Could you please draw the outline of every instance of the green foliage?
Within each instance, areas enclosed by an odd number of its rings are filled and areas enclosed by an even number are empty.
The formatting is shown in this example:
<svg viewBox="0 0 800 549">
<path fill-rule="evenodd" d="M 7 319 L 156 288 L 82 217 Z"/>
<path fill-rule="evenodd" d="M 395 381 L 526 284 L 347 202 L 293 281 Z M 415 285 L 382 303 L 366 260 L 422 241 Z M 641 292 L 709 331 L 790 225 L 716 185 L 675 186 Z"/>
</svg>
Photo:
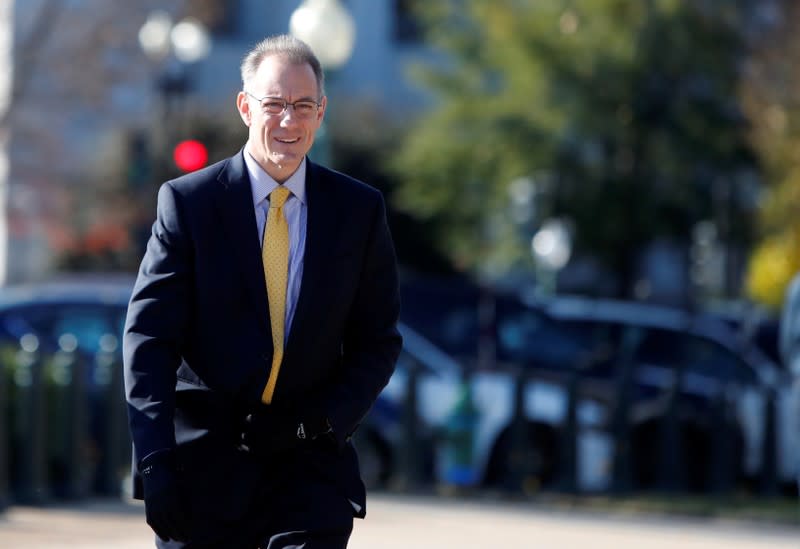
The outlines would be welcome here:
<svg viewBox="0 0 800 549">
<path fill-rule="evenodd" d="M 528 261 L 530 235 L 545 216 L 561 216 L 573 221 L 576 250 L 601 258 L 625 280 L 641 247 L 659 236 L 688 241 L 693 223 L 723 214 L 714 208 L 712 182 L 734 181 L 740 172 L 753 169 L 755 161 L 748 145 L 743 116 L 735 98 L 743 49 L 738 31 L 740 14 L 724 2 L 693 3 L 688 1 L 571 0 L 542 2 L 517 0 L 453 0 L 417 4 L 430 32 L 430 42 L 447 54 L 435 66 L 417 67 L 416 76 L 440 99 L 432 111 L 424 113 L 412 127 L 391 165 L 402 183 L 396 197 L 398 206 L 435 225 L 439 244 L 459 264 L 478 269 L 491 262 L 502 270 Z M 545 173 L 552 179 L 533 225 L 517 226 L 509 214 L 509 184 L 518 177 Z M 731 241 L 746 242 L 750 234 L 747 204 L 727 203 L 725 214 L 738 221 L 725 237 Z"/>
<path fill-rule="evenodd" d="M 777 309 L 782 306 L 786 289 L 791 279 L 800 269 L 800 164 L 800 105 L 797 101 L 797 92 L 800 82 L 796 68 L 800 60 L 800 38 L 796 30 L 800 19 L 800 6 L 789 0 L 781 0 L 779 4 L 782 13 L 781 22 L 762 36 L 755 46 L 748 64 L 749 77 L 744 91 L 745 105 L 752 121 L 751 136 L 753 143 L 764 163 L 767 187 L 760 205 L 757 243 L 751 256 L 747 276 L 747 290 L 750 298 Z"/>
</svg>

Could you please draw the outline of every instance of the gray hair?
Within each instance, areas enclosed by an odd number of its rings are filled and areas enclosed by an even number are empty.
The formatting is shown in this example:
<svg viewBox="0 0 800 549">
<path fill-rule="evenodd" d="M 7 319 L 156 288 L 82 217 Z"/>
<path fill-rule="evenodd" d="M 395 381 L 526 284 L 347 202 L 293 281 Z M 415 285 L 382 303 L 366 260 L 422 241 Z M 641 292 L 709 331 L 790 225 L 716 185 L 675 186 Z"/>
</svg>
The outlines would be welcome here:
<svg viewBox="0 0 800 549">
<path fill-rule="evenodd" d="M 241 64 L 241 79 L 244 87 L 254 77 L 262 61 L 267 57 L 275 55 L 285 56 L 291 63 L 299 65 L 308 64 L 312 69 L 316 78 L 320 98 L 324 95 L 324 74 L 320 62 L 309 46 L 301 40 L 291 35 L 283 34 L 269 36 L 254 46 L 244 57 Z"/>
</svg>

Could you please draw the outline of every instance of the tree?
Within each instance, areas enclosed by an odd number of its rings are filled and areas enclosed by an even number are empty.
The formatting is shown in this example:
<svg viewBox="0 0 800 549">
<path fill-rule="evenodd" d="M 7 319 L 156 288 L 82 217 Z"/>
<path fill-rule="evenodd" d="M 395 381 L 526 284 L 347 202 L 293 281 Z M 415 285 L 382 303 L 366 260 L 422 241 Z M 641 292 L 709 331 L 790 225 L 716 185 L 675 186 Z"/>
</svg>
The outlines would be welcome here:
<svg viewBox="0 0 800 549">
<path fill-rule="evenodd" d="M 154 79 L 154 67 L 149 65 L 137 42 L 137 34 L 149 11 L 157 8 L 180 14 L 189 0 L 153 0 L 115 4 L 93 0 L 69 3 L 57 0 L 15 2 L 13 18 L 7 9 L 8 25 L 13 26 L 13 69 L 6 72 L 13 77 L 8 103 L 0 105 L 0 144 L 8 142 L 9 175 L 0 177 L 0 205 L 7 218 L 9 252 L 2 249 L 2 226 L 0 230 L 0 279 L 11 283 L 49 275 L 53 269 L 62 266 L 106 268 L 132 267 L 131 235 L 124 236 L 143 201 L 136 201 L 127 185 L 123 155 L 125 133 L 132 128 L 141 128 L 156 117 L 150 87 Z M 201 15 L 205 7 L 192 8 L 195 15 Z M 6 255 L 14 259 L 4 266 Z"/>
<path fill-rule="evenodd" d="M 750 297 L 773 308 L 779 308 L 782 304 L 787 285 L 794 274 L 800 270 L 800 161 L 800 99 L 800 79 L 796 69 L 800 61 L 800 37 L 795 30 L 800 22 L 800 6 L 790 0 L 780 0 L 764 7 L 769 8 L 763 15 L 771 24 L 768 32 L 761 33 L 757 38 L 747 66 L 747 84 L 744 88 L 744 103 L 752 121 L 751 138 L 763 161 L 767 185 L 759 211 L 758 242 L 751 257 L 747 278 L 747 289 Z"/>
<path fill-rule="evenodd" d="M 14 1 L 4 0 L 0 3 L 0 23 L 3 27 L 4 40 L 0 41 L 0 58 L 7 80 L 0 88 L 0 167 L 0 232 L 0 284 L 5 284 L 8 272 L 9 232 L 7 211 L 9 190 L 8 175 L 9 117 L 18 100 L 22 97 L 30 81 L 31 69 L 35 66 L 42 42 L 41 37 L 47 33 L 58 18 L 61 8 L 58 2 L 54 0 L 45 1 L 39 5 L 29 31 L 21 38 L 18 32 L 14 32 Z"/>
<path fill-rule="evenodd" d="M 745 50 L 740 31 L 746 12 L 729 2 L 674 0 L 577 0 L 560 2 L 452 0 L 434 3 L 416 4 L 430 31 L 430 41 L 447 55 L 437 66 L 419 69 L 418 75 L 439 100 L 411 129 L 392 165 L 401 182 L 397 203 L 417 217 L 434 221 L 440 246 L 465 267 L 476 269 L 489 263 L 502 270 L 527 263 L 531 230 L 546 217 L 563 217 L 574 225 L 576 252 L 597 258 L 619 276 L 619 294 L 631 292 L 638 256 L 644 246 L 661 237 L 688 245 L 695 222 L 716 218 L 729 245 L 746 245 L 750 236 L 750 211 L 731 189 L 743 175 L 759 169 L 747 138 L 747 125 L 735 95 Z M 513 180 L 545 173 L 551 184 L 532 226 L 521 232 L 509 214 L 509 188 Z"/>
</svg>

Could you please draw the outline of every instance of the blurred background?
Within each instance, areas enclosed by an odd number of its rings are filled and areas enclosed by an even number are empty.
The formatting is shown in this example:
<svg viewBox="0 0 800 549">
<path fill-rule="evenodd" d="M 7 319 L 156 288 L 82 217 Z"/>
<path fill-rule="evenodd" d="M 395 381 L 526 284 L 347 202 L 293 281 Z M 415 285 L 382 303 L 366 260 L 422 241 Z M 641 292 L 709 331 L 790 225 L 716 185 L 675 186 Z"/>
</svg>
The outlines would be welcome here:
<svg viewBox="0 0 800 549">
<path fill-rule="evenodd" d="M 373 488 L 462 496 L 626 498 L 679 511 L 757 508 L 759 516 L 800 525 L 796 502 L 800 459 L 800 400 L 777 340 L 786 287 L 800 267 L 800 72 L 800 5 L 790 0 L 443 0 L 435 3 L 409 0 L 169 0 L 111 3 L 94 0 L 1 0 L 0 7 L 0 488 L 1 505 L 124 494 L 130 459 L 121 381 L 120 339 L 128 297 L 153 222 L 158 185 L 238 152 L 247 136 L 235 107 L 241 56 L 265 35 L 290 31 L 311 44 L 325 66 L 330 107 L 310 157 L 378 187 L 386 197 L 401 270 L 405 347 L 396 372 L 357 435 L 365 479 Z"/>
</svg>

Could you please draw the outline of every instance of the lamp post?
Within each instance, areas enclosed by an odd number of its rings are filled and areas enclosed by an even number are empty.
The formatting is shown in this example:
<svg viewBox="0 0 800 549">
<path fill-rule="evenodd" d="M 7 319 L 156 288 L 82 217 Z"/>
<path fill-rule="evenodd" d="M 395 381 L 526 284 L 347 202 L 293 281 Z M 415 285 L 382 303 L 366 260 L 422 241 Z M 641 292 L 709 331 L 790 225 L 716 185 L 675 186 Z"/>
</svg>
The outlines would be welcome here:
<svg viewBox="0 0 800 549">
<path fill-rule="evenodd" d="M 553 225 L 552 212 L 553 174 L 548 170 L 540 170 L 517 178 L 510 181 L 507 187 L 509 206 L 506 217 L 512 222 L 516 238 L 530 248 L 534 265 L 535 281 L 540 290 L 549 291 L 554 281 L 553 271 L 562 268 L 561 261 L 567 262 L 562 258 L 565 251 L 569 255 L 569 242 L 564 231 L 566 225 Z M 530 280 L 530 272 L 526 261 L 523 272 L 526 280 Z M 556 261 L 556 267 L 551 266 L 552 261 Z M 538 234 L 538 240 L 531 240 Z"/>
<path fill-rule="evenodd" d="M 537 268 L 537 282 L 541 291 L 547 294 L 556 294 L 558 273 L 568 262 L 572 252 L 572 238 L 568 222 L 558 218 L 552 218 L 545 221 L 532 239 L 531 246 Z"/>
<path fill-rule="evenodd" d="M 289 26 L 290 33 L 306 43 L 315 53 L 326 72 L 329 82 L 334 72 L 341 67 L 350 59 L 355 41 L 355 26 L 352 16 L 337 0 L 304 0 L 291 16 Z M 315 143 L 311 151 L 317 161 L 328 165 L 331 159 L 330 143 L 324 123 L 317 132 Z"/>
<path fill-rule="evenodd" d="M 194 63 L 206 57 L 211 50 L 211 40 L 205 27 L 196 19 L 188 17 L 174 24 L 171 15 L 163 11 L 154 11 L 147 18 L 138 35 L 140 45 L 147 58 L 161 66 L 160 73 L 157 79 L 157 86 L 160 96 L 162 112 L 157 121 L 160 131 L 156 132 L 159 140 L 155 145 L 161 148 L 169 144 L 173 105 L 185 96 L 189 89 L 189 81 L 185 66 Z"/>
</svg>

